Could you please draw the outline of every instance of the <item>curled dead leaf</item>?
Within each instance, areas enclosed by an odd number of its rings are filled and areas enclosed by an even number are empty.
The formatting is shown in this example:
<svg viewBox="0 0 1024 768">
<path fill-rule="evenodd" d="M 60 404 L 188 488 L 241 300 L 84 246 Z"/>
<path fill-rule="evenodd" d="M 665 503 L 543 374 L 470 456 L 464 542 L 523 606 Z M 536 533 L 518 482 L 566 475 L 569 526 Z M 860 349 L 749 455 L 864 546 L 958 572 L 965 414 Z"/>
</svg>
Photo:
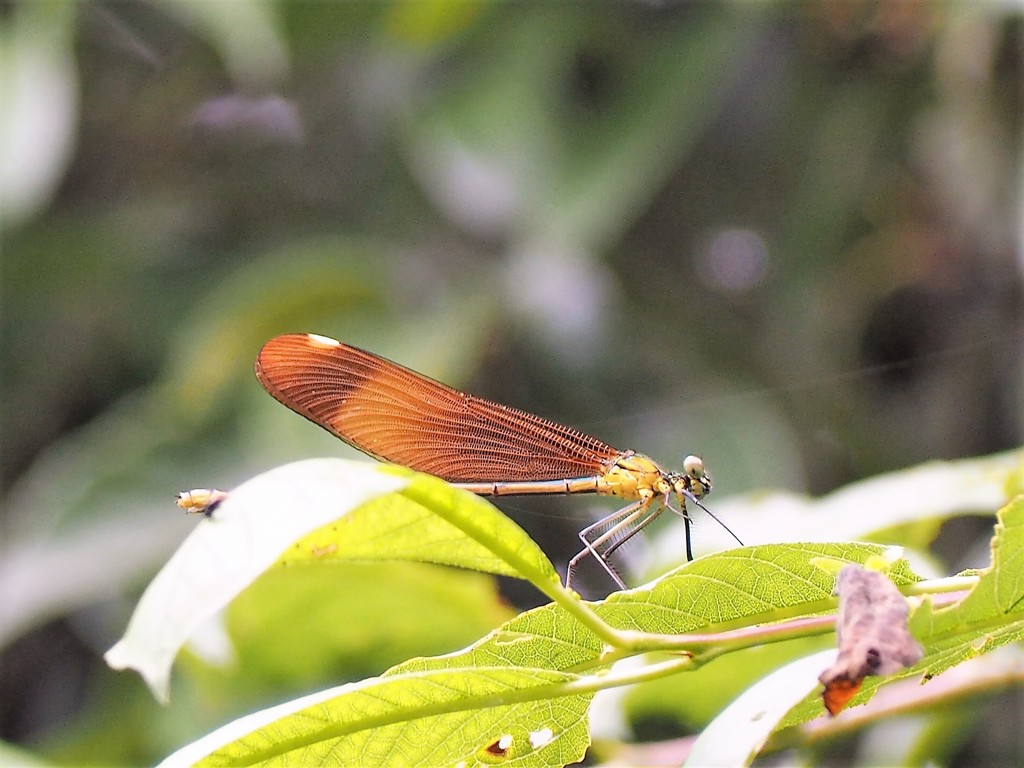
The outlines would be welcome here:
<svg viewBox="0 0 1024 768">
<path fill-rule="evenodd" d="M 839 654 L 835 663 L 818 677 L 824 685 L 823 703 L 831 715 L 837 715 L 858 691 L 865 677 L 873 675 L 890 675 L 917 662 L 924 653 L 907 628 L 909 608 L 904 597 L 884 574 L 855 565 L 847 565 L 839 573 L 836 590 L 840 599 L 837 627 Z"/>
</svg>

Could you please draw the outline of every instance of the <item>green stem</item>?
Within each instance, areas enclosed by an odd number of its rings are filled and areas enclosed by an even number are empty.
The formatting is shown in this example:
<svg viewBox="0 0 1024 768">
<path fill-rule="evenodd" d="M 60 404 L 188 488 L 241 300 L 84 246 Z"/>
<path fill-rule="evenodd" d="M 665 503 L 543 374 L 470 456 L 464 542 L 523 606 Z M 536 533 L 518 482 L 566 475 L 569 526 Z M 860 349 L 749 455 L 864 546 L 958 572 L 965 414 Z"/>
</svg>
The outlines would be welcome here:
<svg viewBox="0 0 1024 768">
<path fill-rule="evenodd" d="M 836 618 L 834 612 L 820 615 L 806 616 L 765 624 L 756 619 L 751 619 L 751 625 L 717 632 L 678 634 L 642 634 L 642 642 L 636 646 L 622 647 L 592 662 L 587 662 L 570 671 L 580 671 L 594 667 L 606 665 L 638 653 L 655 651 L 685 653 L 692 658 L 693 664 L 699 666 L 721 655 L 751 647 L 829 633 L 834 629 Z M 930 589 L 903 589 L 918 594 L 941 594 L 942 598 L 932 601 L 937 605 L 955 602 L 963 598 L 967 589 L 977 582 L 977 577 L 951 577 L 916 584 L 912 587 L 928 584 Z M 801 613 L 812 613 L 805 604 Z"/>
</svg>

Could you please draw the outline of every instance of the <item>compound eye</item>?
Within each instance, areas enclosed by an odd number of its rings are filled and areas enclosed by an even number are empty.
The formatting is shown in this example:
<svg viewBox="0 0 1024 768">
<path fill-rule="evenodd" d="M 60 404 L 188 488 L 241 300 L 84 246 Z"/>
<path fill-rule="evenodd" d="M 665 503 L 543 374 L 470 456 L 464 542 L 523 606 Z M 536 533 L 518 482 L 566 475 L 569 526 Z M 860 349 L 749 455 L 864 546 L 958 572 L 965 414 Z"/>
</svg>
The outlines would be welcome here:
<svg viewBox="0 0 1024 768">
<path fill-rule="evenodd" d="M 706 476 L 706 472 L 703 460 L 699 456 L 689 455 L 683 460 L 683 468 L 685 473 L 694 480 L 703 480 Z"/>
</svg>

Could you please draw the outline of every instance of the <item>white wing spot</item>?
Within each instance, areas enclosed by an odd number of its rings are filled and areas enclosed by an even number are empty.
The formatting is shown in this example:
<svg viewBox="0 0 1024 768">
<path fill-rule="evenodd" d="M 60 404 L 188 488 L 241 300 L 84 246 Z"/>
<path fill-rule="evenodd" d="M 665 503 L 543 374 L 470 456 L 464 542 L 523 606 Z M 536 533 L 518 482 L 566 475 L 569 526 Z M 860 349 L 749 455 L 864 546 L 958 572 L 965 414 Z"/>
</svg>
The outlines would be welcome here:
<svg viewBox="0 0 1024 768">
<path fill-rule="evenodd" d="M 315 344 L 326 347 L 336 347 L 340 346 L 340 342 L 334 339 L 324 336 L 316 334 L 307 334 L 308 339 Z"/>
</svg>

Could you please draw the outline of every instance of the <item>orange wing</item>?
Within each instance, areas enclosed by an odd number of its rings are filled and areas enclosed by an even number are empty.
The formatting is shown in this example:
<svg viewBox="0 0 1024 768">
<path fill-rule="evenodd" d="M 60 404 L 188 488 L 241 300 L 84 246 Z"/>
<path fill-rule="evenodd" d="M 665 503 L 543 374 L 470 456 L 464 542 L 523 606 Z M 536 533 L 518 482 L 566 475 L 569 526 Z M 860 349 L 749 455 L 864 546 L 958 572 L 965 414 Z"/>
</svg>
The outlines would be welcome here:
<svg viewBox="0 0 1024 768">
<path fill-rule="evenodd" d="M 602 464 L 621 452 L 583 432 L 511 407 L 466 394 L 371 353 L 318 335 L 290 334 L 273 338 L 263 347 L 256 362 L 256 375 L 272 397 L 360 450 L 376 458 L 435 475 L 452 482 L 513 482 L 588 477 L 602 474 Z"/>
</svg>

